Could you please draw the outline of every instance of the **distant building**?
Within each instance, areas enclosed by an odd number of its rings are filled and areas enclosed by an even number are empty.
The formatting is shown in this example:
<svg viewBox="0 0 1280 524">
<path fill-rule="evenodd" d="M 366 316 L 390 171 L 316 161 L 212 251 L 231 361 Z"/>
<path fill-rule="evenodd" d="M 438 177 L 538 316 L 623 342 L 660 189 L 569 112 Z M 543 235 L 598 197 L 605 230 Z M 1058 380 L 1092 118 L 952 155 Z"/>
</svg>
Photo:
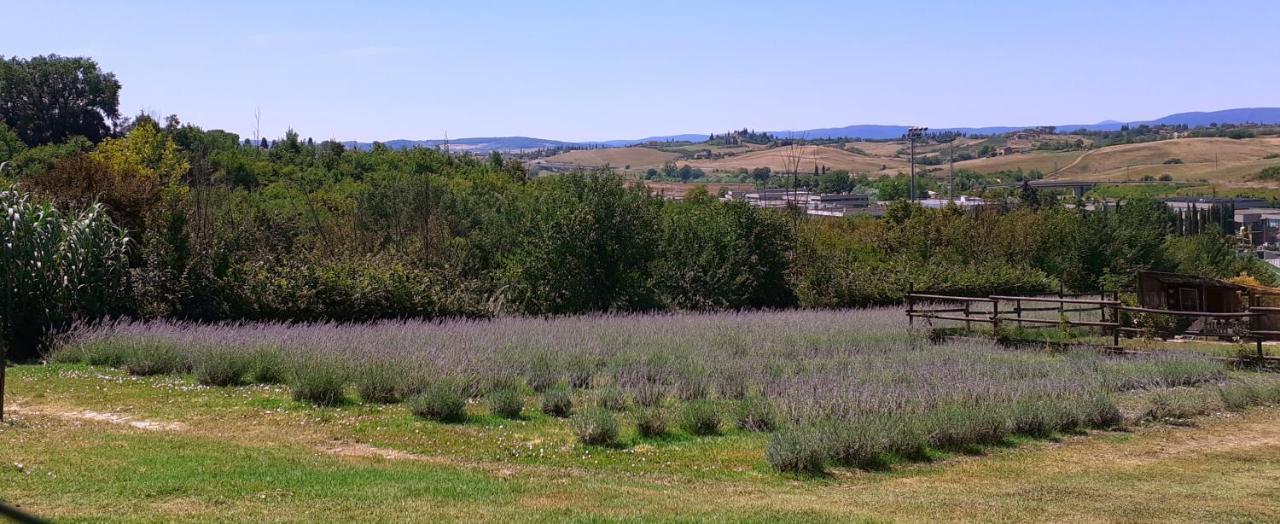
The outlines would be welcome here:
<svg viewBox="0 0 1280 524">
<path fill-rule="evenodd" d="M 948 204 L 953 203 L 962 209 L 974 209 L 980 207 L 996 205 L 997 204 L 978 197 L 962 196 L 953 199 L 937 198 L 930 198 L 917 201 L 922 207 L 936 209 L 940 209 L 945 208 Z"/>
</svg>

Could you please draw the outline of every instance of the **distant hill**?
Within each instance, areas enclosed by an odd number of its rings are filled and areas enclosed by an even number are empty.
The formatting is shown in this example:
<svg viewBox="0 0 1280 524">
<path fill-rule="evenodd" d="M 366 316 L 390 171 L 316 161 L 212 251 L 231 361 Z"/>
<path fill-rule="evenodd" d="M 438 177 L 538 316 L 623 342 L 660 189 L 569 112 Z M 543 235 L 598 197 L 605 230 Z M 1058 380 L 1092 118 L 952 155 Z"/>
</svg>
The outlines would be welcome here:
<svg viewBox="0 0 1280 524">
<path fill-rule="evenodd" d="M 1203 127 L 1212 124 L 1280 124 L 1280 108 L 1237 108 L 1210 112 L 1189 112 L 1175 114 L 1152 120 L 1127 122 L 1108 120 L 1093 124 L 1069 124 L 1056 126 L 1060 133 L 1079 130 L 1098 131 L 1115 131 L 1126 125 L 1186 125 L 1192 127 Z M 494 137 L 453 139 L 447 142 L 452 150 L 485 153 L 496 150 L 506 152 L 572 146 L 588 146 L 623 147 L 652 142 L 699 142 L 707 140 L 707 134 L 679 134 L 634 139 L 573 142 L 527 137 Z M 853 125 L 844 127 L 798 130 L 770 131 L 776 136 L 783 138 L 803 137 L 809 139 L 846 138 L 876 140 L 894 139 L 902 137 L 910 127 L 902 125 Z M 1007 133 L 1041 125 L 931 128 L 930 132 L 957 132 L 973 135 L 987 135 Z M 444 145 L 445 140 L 391 140 L 384 143 L 393 148 L 424 147 L 435 147 Z M 371 142 L 346 142 L 347 147 L 370 148 Z"/>
<path fill-rule="evenodd" d="M 515 151 L 544 149 L 577 145 L 576 143 L 528 137 L 476 137 L 445 140 L 410 140 L 400 139 L 383 142 L 386 146 L 395 149 L 403 149 L 415 147 L 443 147 L 446 143 L 452 151 L 462 151 L 486 153 L 496 150 L 506 152 Z M 349 141 L 344 143 L 344 146 L 361 149 L 370 149 L 374 143 Z"/>
</svg>

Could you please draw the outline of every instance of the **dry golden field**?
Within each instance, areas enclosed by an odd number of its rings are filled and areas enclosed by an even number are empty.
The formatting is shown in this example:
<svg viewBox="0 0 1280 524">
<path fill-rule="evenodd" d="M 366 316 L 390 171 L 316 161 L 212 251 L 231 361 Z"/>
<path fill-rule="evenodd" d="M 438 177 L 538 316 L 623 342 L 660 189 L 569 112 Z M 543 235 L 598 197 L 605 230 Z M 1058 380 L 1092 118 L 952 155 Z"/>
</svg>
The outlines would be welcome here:
<svg viewBox="0 0 1280 524">
<path fill-rule="evenodd" d="M 877 174 L 885 170 L 894 171 L 907 168 L 907 163 L 900 159 L 885 157 L 869 157 L 826 146 L 802 146 L 798 151 L 800 173 L 811 172 L 815 163 L 837 170 L 847 170 L 853 173 Z M 689 160 L 687 164 L 708 171 L 732 172 L 744 168 L 768 167 L 775 172 L 784 172 L 789 170 L 787 163 L 791 154 L 788 148 L 783 147 L 756 151 L 731 157 L 713 160 Z"/>
<path fill-rule="evenodd" d="M 579 150 L 566 152 L 540 160 L 540 162 L 577 164 L 586 167 L 602 167 L 606 165 L 616 168 L 623 168 L 630 165 L 632 169 L 655 167 L 661 167 L 665 162 L 678 159 L 680 155 L 676 153 L 671 153 L 643 147 L 628 147 L 605 149 Z"/>
</svg>

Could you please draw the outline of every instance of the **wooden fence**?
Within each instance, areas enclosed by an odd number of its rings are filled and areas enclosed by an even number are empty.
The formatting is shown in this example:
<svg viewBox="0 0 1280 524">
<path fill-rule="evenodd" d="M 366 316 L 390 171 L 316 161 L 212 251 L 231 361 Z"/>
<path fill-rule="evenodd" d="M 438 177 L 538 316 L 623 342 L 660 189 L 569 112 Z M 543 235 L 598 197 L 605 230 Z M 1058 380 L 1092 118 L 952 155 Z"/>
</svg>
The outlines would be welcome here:
<svg viewBox="0 0 1280 524">
<path fill-rule="evenodd" d="M 1151 328 L 1136 327 L 1123 320 L 1136 314 L 1159 315 L 1193 319 L 1192 326 L 1199 320 L 1199 328 L 1186 327 L 1167 334 L 1236 340 L 1252 340 L 1256 345 L 1256 360 L 1267 360 L 1262 343 L 1269 340 L 1280 340 L 1280 331 L 1260 329 L 1258 319 L 1270 315 L 1280 315 L 1280 307 L 1251 306 L 1240 312 L 1210 312 L 1178 311 L 1127 306 L 1114 296 L 1094 295 L 1099 298 L 1087 298 L 1083 295 L 1031 296 L 1005 296 L 971 297 L 915 293 L 912 288 L 905 297 L 908 321 L 913 327 L 916 319 L 964 322 L 966 330 L 972 330 L 974 323 L 990 325 L 994 331 L 1011 324 L 1020 327 L 1078 327 L 1095 328 L 1112 338 L 1109 350 L 1124 351 L 1120 344 L 1121 337 L 1147 334 Z M 1069 313 L 1099 312 L 1099 320 L 1071 319 Z M 1024 313 L 1058 312 L 1058 319 L 1028 317 Z"/>
</svg>

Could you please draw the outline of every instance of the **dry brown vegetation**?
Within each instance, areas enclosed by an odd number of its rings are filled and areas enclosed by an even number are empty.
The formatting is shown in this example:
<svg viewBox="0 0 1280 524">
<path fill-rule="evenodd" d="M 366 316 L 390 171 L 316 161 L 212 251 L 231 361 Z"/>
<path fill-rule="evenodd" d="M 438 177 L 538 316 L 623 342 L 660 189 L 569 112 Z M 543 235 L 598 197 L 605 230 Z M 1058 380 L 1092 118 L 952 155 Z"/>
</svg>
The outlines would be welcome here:
<svg viewBox="0 0 1280 524">
<path fill-rule="evenodd" d="M 568 151 L 541 160 L 538 162 L 576 164 L 586 167 L 602 167 L 606 165 L 620 169 L 630 165 L 632 169 L 660 167 L 666 162 L 679 159 L 681 155 L 643 147 L 629 147 L 625 148 L 596 149 Z"/>
<path fill-rule="evenodd" d="M 1167 174 L 1177 181 L 1206 181 L 1251 184 L 1250 178 L 1263 168 L 1280 164 L 1280 159 L 1265 159 L 1266 156 L 1280 153 L 1280 138 L 1263 138 L 1236 140 L 1224 138 L 1187 138 L 1143 143 L 1119 145 L 1086 151 L 1059 152 L 1037 151 L 958 162 L 955 167 L 985 172 L 1021 169 L 1025 171 L 1038 170 L 1054 178 L 1105 181 L 1138 180 L 1148 176 L 1154 178 Z M 1182 164 L 1164 164 L 1173 159 L 1181 160 Z"/>
<path fill-rule="evenodd" d="M 900 159 L 885 157 L 868 157 L 832 147 L 822 146 L 804 146 L 800 148 L 800 171 L 811 172 L 815 163 L 837 170 L 847 170 L 851 172 L 873 174 L 881 172 L 883 166 L 893 171 L 906 168 L 907 163 Z M 772 148 L 715 160 L 690 160 L 687 164 L 709 171 L 736 171 L 741 168 L 752 169 L 758 167 L 767 167 L 776 173 L 785 172 L 788 158 L 788 151 L 784 148 Z"/>
</svg>

